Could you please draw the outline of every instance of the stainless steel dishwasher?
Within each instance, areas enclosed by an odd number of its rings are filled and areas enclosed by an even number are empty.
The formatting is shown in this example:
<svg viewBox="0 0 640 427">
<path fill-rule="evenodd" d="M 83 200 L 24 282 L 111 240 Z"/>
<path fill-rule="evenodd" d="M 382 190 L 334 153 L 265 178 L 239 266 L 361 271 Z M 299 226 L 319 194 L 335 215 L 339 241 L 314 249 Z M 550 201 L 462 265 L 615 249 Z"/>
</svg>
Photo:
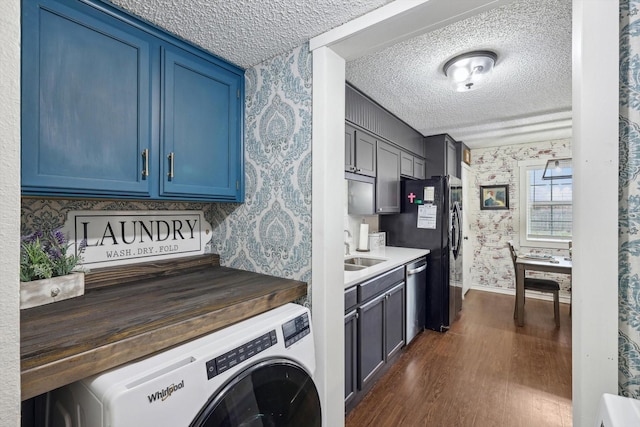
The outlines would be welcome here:
<svg viewBox="0 0 640 427">
<path fill-rule="evenodd" d="M 407 345 L 412 341 L 414 337 L 424 329 L 426 316 L 426 306 L 427 264 L 426 257 L 422 257 L 406 265 L 406 332 L 405 341 Z"/>
</svg>

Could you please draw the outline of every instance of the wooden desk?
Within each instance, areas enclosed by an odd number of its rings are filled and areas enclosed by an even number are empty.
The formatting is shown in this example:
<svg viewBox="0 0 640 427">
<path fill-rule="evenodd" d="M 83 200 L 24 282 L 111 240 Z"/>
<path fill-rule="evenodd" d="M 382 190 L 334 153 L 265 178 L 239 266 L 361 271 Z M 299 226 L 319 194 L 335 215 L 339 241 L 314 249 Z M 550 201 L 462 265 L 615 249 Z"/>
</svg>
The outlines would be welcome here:
<svg viewBox="0 0 640 427">
<path fill-rule="evenodd" d="M 516 261 L 516 298 L 517 326 L 524 326 L 524 302 L 525 298 L 524 281 L 526 271 L 540 271 L 554 273 L 571 274 L 572 270 L 572 260 L 567 260 L 561 256 L 553 256 L 554 263 L 549 260 L 543 260 L 528 258 L 524 256 L 519 256 Z"/>
</svg>

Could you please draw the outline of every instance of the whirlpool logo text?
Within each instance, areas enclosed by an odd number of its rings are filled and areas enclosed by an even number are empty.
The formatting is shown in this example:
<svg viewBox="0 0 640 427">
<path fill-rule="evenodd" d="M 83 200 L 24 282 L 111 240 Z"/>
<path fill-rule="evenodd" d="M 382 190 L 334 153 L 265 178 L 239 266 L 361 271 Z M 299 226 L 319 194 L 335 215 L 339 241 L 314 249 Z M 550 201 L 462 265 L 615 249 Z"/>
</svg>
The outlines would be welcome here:
<svg viewBox="0 0 640 427">
<path fill-rule="evenodd" d="M 173 393 L 183 388 L 184 386 L 184 379 L 180 383 L 176 384 L 172 384 L 164 389 L 153 394 L 148 395 L 149 403 L 152 403 L 158 401 L 164 401 L 170 397 Z"/>
</svg>

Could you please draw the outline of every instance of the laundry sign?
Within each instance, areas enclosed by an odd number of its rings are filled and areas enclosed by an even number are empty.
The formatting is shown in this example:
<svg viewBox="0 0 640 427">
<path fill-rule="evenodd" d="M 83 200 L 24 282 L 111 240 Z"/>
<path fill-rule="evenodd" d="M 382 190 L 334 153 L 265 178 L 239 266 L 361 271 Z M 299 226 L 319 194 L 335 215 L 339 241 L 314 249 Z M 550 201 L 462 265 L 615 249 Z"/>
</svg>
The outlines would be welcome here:
<svg viewBox="0 0 640 427">
<path fill-rule="evenodd" d="M 206 243 L 211 239 L 211 226 L 205 221 L 203 211 L 142 211 L 133 213 L 125 211 L 73 211 L 68 214 L 67 221 L 62 230 L 68 237 L 73 246 L 74 252 L 82 257 L 82 267 L 95 268 L 127 264 L 203 254 Z"/>
</svg>

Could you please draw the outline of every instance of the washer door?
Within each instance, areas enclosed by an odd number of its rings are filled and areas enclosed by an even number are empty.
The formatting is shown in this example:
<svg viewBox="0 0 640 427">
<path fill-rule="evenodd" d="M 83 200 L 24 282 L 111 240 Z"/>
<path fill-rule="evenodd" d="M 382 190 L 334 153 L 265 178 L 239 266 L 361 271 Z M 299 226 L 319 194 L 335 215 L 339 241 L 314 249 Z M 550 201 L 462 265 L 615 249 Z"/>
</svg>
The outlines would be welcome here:
<svg viewBox="0 0 640 427">
<path fill-rule="evenodd" d="M 223 387 L 219 393 L 212 397 L 189 427 L 321 427 L 321 413 L 320 402 L 316 387 L 308 373 L 298 365 L 286 359 L 274 359 L 259 363 L 242 372 Z"/>
</svg>

